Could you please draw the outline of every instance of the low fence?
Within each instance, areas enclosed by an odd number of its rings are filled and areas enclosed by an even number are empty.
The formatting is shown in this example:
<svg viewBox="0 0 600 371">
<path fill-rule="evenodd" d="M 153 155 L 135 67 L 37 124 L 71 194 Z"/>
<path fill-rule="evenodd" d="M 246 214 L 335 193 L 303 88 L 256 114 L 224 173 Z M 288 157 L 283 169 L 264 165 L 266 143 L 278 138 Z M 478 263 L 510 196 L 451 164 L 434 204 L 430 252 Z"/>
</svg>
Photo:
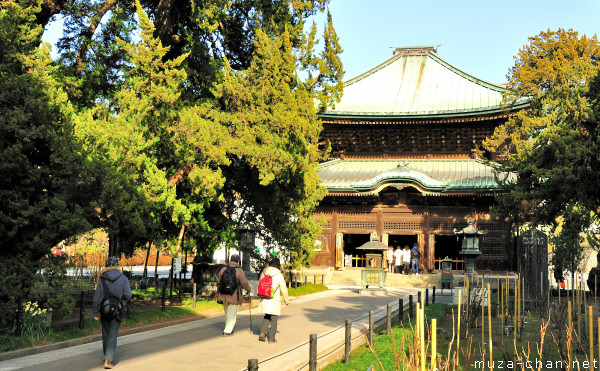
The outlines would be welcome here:
<svg viewBox="0 0 600 371">
<path fill-rule="evenodd" d="M 397 303 L 387 304 L 386 308 L 375 311 L 371 311 L 353 320 L 347 318 L 344 324 L 332 330 L 320 335 L 310 334 L 308 341 L 276 355 L 263 360 L 253 359 L 248 359 L 248 366 L 243 371 L 256 371 L 262 366 L 270 369 L 267 364 L 282 357 L 288 356 L 290 352 L 297 351 L 303 348 L 307 355 L 308 361 L 289 369 L 301 371 L 306 369 L 312 371 L 343 358 L 345 363 L 349 363 L 351 359 L 351 352 L 365 343 L 373 344 L 374 334 L 385 329 L 387 334 L 391 334 L 392 324 L 402 322 L 406 313 L 409 318 L 413 318 L 415 309 L 414 303 L 421 301 L 421 292 L 417 293 L 416 302 L 413 294 L 399 298 Z M 436 288 L 434 285 L 430 299 L 429 289 L 425 289 L 425 306 L 430 302 L 435 303 Z M 319 351 L 318 345 L 319 339 L 323 340 L 328 344 L 335 344 Z M 358 324 L 368 319 L 368 326 L 364 327 Z M 342 342 L 335 339 L 341 338 L 342 332 L 344 336 Z"/>
</svg>

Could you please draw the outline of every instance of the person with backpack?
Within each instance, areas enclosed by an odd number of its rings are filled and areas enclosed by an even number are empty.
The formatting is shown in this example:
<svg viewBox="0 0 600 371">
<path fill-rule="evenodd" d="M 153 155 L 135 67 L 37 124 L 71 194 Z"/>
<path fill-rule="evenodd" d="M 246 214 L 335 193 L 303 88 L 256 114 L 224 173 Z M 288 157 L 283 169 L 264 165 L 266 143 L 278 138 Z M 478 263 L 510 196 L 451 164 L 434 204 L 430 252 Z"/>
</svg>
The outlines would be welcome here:
<svg viewBox="0 0 600 371">
<path fill-rule="evenodd" d="M 93 318 L 96 320 L 100 319 L 102 328 L 102 338 L 104 358 L 103 365 L 104 369 L 112 369 L 117 344 L 117 340 L 123 313 L 125 312 L 126 306 L 132 295 L 131 289 L 127 278 L 118 266 L 118 260 L 115 256 L 111 256 L 107 260 L 104 268 L 101 272 L 94 296 L 93 301 Z"/>
<path fill-rule="evenodd" d="M 228 265 L 221 268 L 218 273 L 216 278 L 217 288 L 217 302 L 222 303 L 225 315 L 225 327 L 223 331 L 223 336 L 231 336 L 234 332 L 234 327 L 236 322 L 238 306 L 242 304 L 243 300 L 241 292 L 241 288 L 245 289 L 249 294 L 252 292 L 244 272 L 240 265 L 240 258 L 238 254 L 233 254 L 230 258 Z"/>
<path fill-rule="evenodd" d="M 415 243 L 411 251 L 412 265 L 412 274 L 414 275 L 418 275 L 419 265 L 420 252 L 419 251 L 416 243 Z"/>
<path fill-rule="evenodd" d="M 259 279 L 258 295 L 262 299 L 258 307 L 260 312 L 264 313 L 263 321 L 259 337 L 259 341 L 267 341 L 270 343 L 276 343 L 277 324 L 281 309 L 281 296 L 287 306 L 289 303 L 289 298 L 285 280 L 281 271 L 280 260 L 277 258 L 273 258 L 268 265 L 262 272 Z M 265 287 L 270 281 L 271 289 Z M 264 292 L 266 288 L 267 293 Z"/>
</svg>

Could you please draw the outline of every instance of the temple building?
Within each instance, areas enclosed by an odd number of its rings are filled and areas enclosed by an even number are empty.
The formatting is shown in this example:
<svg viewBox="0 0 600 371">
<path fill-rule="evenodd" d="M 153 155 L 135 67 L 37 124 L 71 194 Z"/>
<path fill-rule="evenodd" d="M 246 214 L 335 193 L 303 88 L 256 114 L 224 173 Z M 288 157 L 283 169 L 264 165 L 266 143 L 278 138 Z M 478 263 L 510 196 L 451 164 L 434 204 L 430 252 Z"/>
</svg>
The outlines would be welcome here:
<svg viewBox="0 0 600 371">
<path fill-rule="evenodd" d="M 447 256 L 455 260 L 455 269 L 462 269 L 461 244 L 452 230 L 466 228 L 468 218 L 472 217 L 478 229 L 488 231 L 480 240 L 481 255 L 476 260 L 476 269 L 506 270 L 515 268 L 515 257 L 509 225 L 493 221 L 490 216 L 490 207 L 494 202 L 494 195 L 500 190 L 492 169 L 481 157 L 484 153 L 482 143 L 485 138 L 491 136 L 495 128 L 527 106 L 527 101 L 507 107 L 502 104 L 503 87 L 482 80 L 452 65 L 438 56 L 435 46 L 396 48 L 389 59 L 345 83 L 343 98 L 335 107 L 320 115 L 323 122 L 322 143 L 330 142 L 332 150 L 329 160 L 320 165 L 319 176 L 329 191 L 314 214 L 321 221 L 323 234 L 318 238 L 313 266 L 340 269 L 365 266 L 362 252 L 356 248 L 373 238 L 391 246 L 412 246 L 416 243 L 421 253 L 420 268 L 432 271 L 438 269 L 438 262 Z"/>
</svg>

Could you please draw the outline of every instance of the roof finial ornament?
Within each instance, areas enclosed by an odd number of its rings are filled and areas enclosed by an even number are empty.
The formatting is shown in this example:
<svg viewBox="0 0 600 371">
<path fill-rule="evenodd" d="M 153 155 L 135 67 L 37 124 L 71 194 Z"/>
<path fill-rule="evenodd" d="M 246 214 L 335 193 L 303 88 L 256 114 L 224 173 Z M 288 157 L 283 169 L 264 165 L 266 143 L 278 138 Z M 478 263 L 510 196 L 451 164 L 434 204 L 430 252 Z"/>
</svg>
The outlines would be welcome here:
<svg viewBox="0 0 600 371">
<path fill-rule="evenodd" d="M 414 46 L 397 47 L 393 47 L 393 56 L 398 54 L 403 55 L 425 55 L 429 53 L 437 53 L 437 48 L 442 45 L 440 44 L 436 45 Z"/>
</svg>

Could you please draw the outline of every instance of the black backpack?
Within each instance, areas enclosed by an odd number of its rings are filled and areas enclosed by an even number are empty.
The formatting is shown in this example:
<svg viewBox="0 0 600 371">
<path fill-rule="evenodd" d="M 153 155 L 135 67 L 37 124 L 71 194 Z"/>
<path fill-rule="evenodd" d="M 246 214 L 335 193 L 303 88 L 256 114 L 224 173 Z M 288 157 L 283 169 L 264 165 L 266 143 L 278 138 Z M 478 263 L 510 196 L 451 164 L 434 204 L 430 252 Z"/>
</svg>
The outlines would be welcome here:
<svg viewBox="0 0 600 371">
<path fill-rule="evenodd" d="M 237 267 L 227 266 L 221 276 L 221 279 L 219 284 L 218 291 L 221 294 L 228 295 L 232 295 L 236 290 L 238 286 L 238 283 L 236 275 L 236 271 Z"/>
<path fill-rule="evenodd" d="M 121 320 L 121 300 L 108 291 L 105 283 L 105 279 L 101 276 L 101 281 L 103 288 L 104 296 L 100 304 L 100 315 L 103 320 L 110 320 L 114 319 Z"/>
</svg>

